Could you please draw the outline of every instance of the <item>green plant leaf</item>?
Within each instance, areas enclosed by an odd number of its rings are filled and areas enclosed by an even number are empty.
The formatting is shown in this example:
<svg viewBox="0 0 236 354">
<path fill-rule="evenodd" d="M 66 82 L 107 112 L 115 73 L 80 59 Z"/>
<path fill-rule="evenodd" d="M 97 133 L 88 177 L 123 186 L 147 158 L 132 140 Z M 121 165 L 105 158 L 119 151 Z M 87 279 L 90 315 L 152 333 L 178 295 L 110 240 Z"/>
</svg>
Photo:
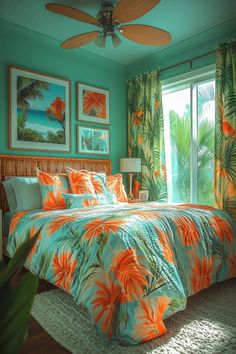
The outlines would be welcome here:
<svg viewBox="0 0 236 354">
<path fill-rule="evenodd" d="M 6 285 L 9 281 L 22 267 L 35 242 L 41 230 L 40 228 L 37 233 L 30 239 L 23 243 L 17 250 L 14 256 L 9 262 L 5 268 L 0 270 L 0 297 L 3 290 L 4 285 Z"/>
<path fill-rule="evenodd" d="M 0 310 L 0 342 L 1 354 L 7 354 L 18 353 L 20 348 L 24 341 L 26 333 L 26 328 L 28 316 L 29 316 L 34 296 L 36 292 L 38 284 L 38 280 L 37 277 L 30 273 L 23 276 L 17 286 L 13 287 L 8 284 L 5 285 L 4 290 L 0 296 L 1 305 Z"/>
</svg>

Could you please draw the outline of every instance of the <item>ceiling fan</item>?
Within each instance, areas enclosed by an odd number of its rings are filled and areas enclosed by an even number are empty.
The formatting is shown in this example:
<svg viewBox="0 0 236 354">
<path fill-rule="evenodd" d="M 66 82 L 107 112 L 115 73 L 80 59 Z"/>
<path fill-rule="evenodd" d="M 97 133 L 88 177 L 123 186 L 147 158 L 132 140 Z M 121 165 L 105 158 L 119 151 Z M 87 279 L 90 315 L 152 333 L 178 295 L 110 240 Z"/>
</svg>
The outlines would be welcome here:
<svg viewBox="0 0 236 354">
<path fill-rule="evenodd" d="M 99 30 L 74 36 L 68 39 L 61 44 L 61 47 L 69 49 L 81 47 L 92 41 L 99 47 L 105 47 L 106 39 L 107 37 L 111 37 L 114 48 L 121 44 L 121 40 L 117 34 L 118 33 L 130 40 L 141 44 L 157 46 L 158 45 L 164 45 L 170 42 L 171 38 L 170 33 L 158 28 L 146 25 L 131 24 L 127 25 L 119 25 L 122 23 L 126 23 L 134 20 L 142 16 L 149 11 L 161 1 L 159 0 L 120 0 L 116 7 L 113 2 L 107 1 L 103 3 L 96 18 L 81 10 L 65 5 L 54 3 L 49 3 L 45 5 L 48 10 L 77 20 L 97 26 Z"/>
</svg>

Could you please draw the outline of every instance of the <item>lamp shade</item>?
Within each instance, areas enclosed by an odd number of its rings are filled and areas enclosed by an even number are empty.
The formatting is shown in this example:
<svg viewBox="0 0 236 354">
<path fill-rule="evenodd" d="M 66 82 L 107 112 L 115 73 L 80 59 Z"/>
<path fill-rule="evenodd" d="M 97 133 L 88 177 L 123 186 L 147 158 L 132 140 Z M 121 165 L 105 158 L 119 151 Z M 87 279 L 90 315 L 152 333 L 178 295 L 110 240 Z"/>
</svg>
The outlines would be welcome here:
<svg viewBox="0 0 236 354">
<path fill-rule="evenodd" d="M 120 172 L 141 172 L 141 159 L 139 158 L 121 158 L 120 161 Z"/>
</svg>

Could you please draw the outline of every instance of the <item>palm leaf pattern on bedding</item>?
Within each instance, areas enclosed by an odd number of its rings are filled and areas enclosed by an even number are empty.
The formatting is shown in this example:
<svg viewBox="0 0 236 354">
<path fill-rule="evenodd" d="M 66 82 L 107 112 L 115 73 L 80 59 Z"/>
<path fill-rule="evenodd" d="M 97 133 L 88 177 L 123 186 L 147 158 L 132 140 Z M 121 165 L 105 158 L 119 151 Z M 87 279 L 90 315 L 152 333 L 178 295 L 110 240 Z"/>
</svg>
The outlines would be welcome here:
<svg viewBox="0 0 236 354">
<path fill-rule="evenodd" d="M 25 265 L 34 273 L 70 293 L 77 304 L 83 304 L 88 308 L 100 334 L 127 344 L 135 344 L 147 341 L 164 334 L 166 330 L 164 320 L 176 312 L 185 309 L 187 297 L 217 282 L 236 276 L 236 223 L 229 213 L 209 207 L 193 205 L 163 205 L 153 202 L 140 204 L 123 203 L 103 206 L 103 208 L 96 206 L 79 209 L 69 209 L 18 213 L 13 219 L 9 236 L 8 251 L 11 256 L 23 241 L 30 238 L 35 231 L 40 229 L 40 235 Z"/>
</svg>

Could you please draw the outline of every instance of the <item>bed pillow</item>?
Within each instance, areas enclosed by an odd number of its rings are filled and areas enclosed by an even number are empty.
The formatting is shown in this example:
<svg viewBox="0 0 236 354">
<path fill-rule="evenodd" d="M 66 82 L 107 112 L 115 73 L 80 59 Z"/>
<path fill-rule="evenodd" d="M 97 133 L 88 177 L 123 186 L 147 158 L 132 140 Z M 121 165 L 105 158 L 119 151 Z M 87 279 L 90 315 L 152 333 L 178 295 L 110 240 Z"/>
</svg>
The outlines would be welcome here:
<svg viewBox="0 0 236 354">
<path fill-rule="evenodd" d="M 98 200 L 95 194 L 86 193 L 84 194 L 69 194 L 63 193 L 63 197 L 65 198 L 66 202 L 66 207 L 67 209 L 80 208 L 92 206 L 97 205 L 99 205 Z"/>
<path fill-rule="evenodd" d="M 16 198 L 14 190 L 10 181 L 10 179 L 7 179 L 2 182 L 3 184 L 6 195 L 7 200 L 10 212 L 16 212 L 17 206 Z"/>
<path fill-rule="evenodd" d="M 65 198 L 66 202 L 66 206 L 68 209 L 79 208 L 88 207 L 96 205 L 116 204 L 117 200 L 115 194 L 110 193 L 102 194 L 96 194 L 98 195 L 86 193 L 84 194 L 69 194 L 63 193 L 63 197 Z"/>
<path fill-rule="evenodd" d="M 108 175 L 107 178 L 107 188 L 109 192 L 114 193 L 115 193 L 116 196 L 118 201 L 123 202 L 127 202 L 128 200 L 124 185 L 123 184 L 123 179 L 122 174 L 118 174 L 114 175 Z"/>
<path fill-rule="evenodd" d="M 16 200 L 16 210 L 14 211 L 18 212 L 28 210 L 32 210 L 41 209 L 42 207 L 42 200 L 41 196 L 40 189 L 37 177 L 20 177 L 14 176 L 9 179 L 9 180 L 14 191 L 15 196 Z"/>
<path fill-rule="evenodd" d="M 70 186 L 70 189 L 73 194 L 95 194 L 95 191 L 92 182 L 91 177 L 89 172 L 84 170 L 76 170 L 69 168 L 66 169 L 66 170 Z"/>
<path fill-rule="evenodd" d="M 59 173 L 54 175 L 37 169 L 37 174 L 41 193 L 43 209 L 45 210 L 58 209 L 66 209 L 66 203 L 64 197 L 63 199 L 62 193 L 69 193 L 69 184 L 68 179 L 66 174 Z"/>
<path fill-rule="evenodd" d="M 108 193 L 106 185 L 106 180 L 107 178 L 106 173 L 102 172 L 89 172 L 90 174 L 91 180 L 96 194 L 104 194 Z"/>
<path fill-rule="evenodd" d="M 99 202 L 99 204 L 103 205 L 110 204 L 116 204 L 117 202 L 117 198 L 115 193 L 106 192 L 108 193 L 101 194 L 97 194 L 96 196 Z"/>
</svg>

